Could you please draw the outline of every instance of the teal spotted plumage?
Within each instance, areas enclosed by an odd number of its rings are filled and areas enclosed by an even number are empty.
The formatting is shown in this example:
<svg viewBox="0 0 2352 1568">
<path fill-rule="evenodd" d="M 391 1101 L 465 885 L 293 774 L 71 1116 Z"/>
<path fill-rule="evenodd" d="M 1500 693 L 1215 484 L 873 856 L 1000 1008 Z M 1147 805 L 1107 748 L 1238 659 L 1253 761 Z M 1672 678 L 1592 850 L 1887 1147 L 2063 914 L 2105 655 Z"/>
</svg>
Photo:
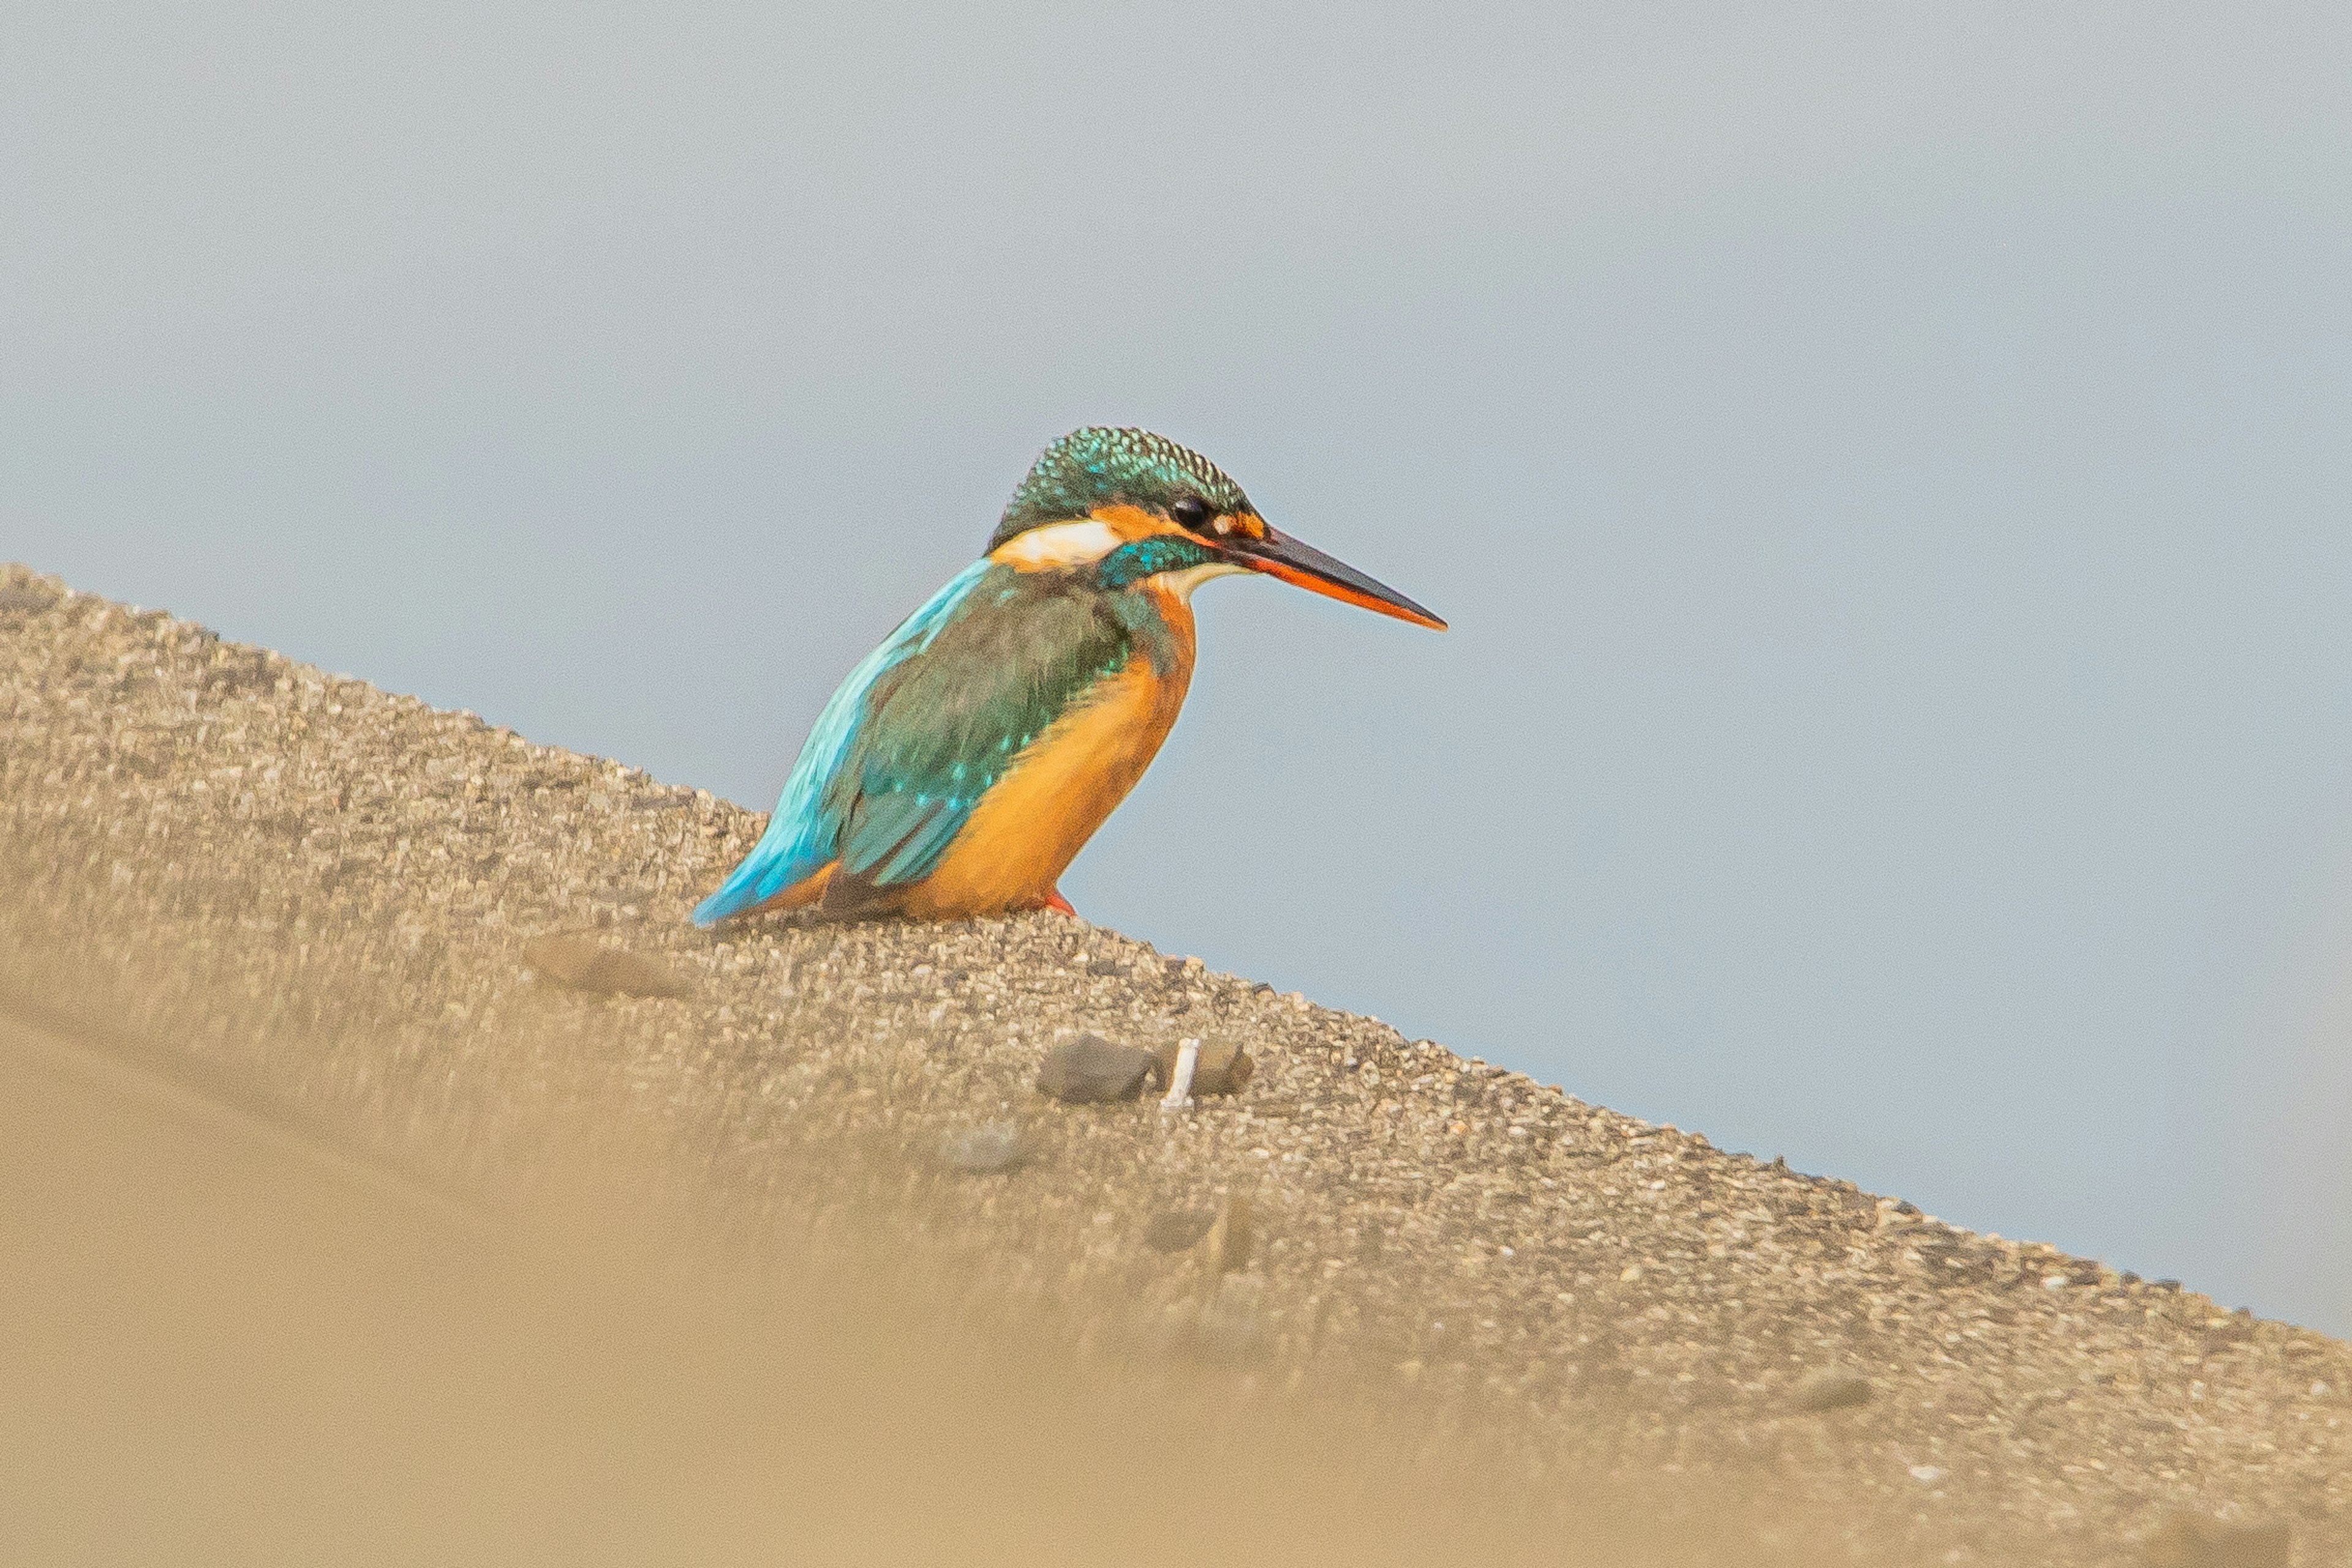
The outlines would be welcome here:
<svg viewBox="0 0 2352 1568">
<path fill-rule="evenodd" d="M 1087 516 L 1108 506 L 1130 505 L 1150 510 L 1181 494 L 1196 494 L 1223 515 L 1255 514 L 1255 509 L 1238 484 L 1207 458 L 1152 432 L 1129 428 L 1090 427 L 1070 433 L 1043 452 L 1013 496 L 987 547 L 992 552 L 1029 529 Z"/>
<path fill-rule="evenodd" d="M 772 904 L 852 914 L 906 909 L 940 914 L 1059 901 L 1053 883 L 1075 850 L 1147 764 L 1190 679 L 1192 627 L 1187 601 L 1193 584 L 1223 571 L 1262 570 L 1435 625 L 1434 618 L 1368 579 L 1266 529 L 1238 486 L 1206 459 L 1148 431 L 1084 429 L 1048 447 L 1014 494 L 983 558 L 958 574 L 853 670 L 820 714 L 759 845 L 694 912 L 702 925 Z M 985 850 L 987 876 L 961 875 L 953 896 L 923 897 L 953 856 L 977 856 L 974 819 L 1013 780 L 1026 778 L 1024 808 L 1037 816 L 1035 865 L 1024 864 L 1021 823 L 998 824 Z M 1081 721 L 1099 703 L 1115 721 L 1157 727 L 1128 746 Z"/>
</svg>

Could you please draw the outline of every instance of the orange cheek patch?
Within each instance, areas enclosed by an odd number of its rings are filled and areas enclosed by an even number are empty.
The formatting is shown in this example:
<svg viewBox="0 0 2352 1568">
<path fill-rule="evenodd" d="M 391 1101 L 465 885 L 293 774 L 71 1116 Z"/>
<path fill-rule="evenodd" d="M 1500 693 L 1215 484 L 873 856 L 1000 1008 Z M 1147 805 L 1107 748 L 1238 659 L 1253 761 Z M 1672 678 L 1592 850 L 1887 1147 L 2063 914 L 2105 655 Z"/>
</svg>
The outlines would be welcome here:
<svg viewBox="0 0 2352 1568">
<path fill-rule="evenodd" d="M 1181 526 L 1130 504 L 1119 503 L 1098 508 L 1090 513 L 1091 519 L 1108 527 L 1126 542 L 1162 534 L 1185 532 Z"/>
</svg>

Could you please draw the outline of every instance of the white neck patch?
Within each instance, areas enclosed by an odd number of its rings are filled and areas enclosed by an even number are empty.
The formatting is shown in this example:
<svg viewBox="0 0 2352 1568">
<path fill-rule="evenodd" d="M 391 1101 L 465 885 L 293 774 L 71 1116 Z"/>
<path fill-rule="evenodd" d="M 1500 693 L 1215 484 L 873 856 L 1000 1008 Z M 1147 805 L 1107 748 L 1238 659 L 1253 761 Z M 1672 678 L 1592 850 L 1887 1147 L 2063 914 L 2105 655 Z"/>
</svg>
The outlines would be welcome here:
<svg viewBox="0 0 2352 1568">
<path fill-rule="evenodd" d="M 1037 570 L 1077 565 L 1099 561 L 1123 541 L 1107 523 L 1092 520 L 1079 520 L 1033 529 L 1021 533 L 993 552 L 992 559 L 1023 570 Z"/>
<path fill-rule="evenodd" d="M 1202 583 L 1215 577 L 1242 573 L 1249 569 L 1228 562 L 1214 561 L 1181 570 L 1156 574 L 1147 581 L 1163 585 L 1181 601 L 1188 603 L 1193 591 Z"/>
</svg>

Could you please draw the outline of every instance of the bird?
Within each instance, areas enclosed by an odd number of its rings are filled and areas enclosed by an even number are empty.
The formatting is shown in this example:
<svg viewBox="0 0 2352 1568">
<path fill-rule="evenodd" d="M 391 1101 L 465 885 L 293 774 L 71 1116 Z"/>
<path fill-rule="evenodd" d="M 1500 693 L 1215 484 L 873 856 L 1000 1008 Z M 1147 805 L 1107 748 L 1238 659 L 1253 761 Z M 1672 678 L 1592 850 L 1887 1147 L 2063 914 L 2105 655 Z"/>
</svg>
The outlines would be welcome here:
<svg viewBox="0 0 2352 1568">
<path fill-rule="evenodd" d="M 1152 762 L 1184 701 L 1195 658 L 1194 589 L 1216 576 L 1255 573 L 1434 630 L 1446 624 L 1413 600 L 1269 526 L 1238 484 L 1202 455 L 1149 430 L 1096 426 L 1076 430 L 1047 446 L 1014 491 L 980 559 L 950 580 L 850 672 L 819 714 L 760 840 L 690 917 L 700 927 L 756 913 L 808 910 L 819 918 L 952 920 L 1038 910 L 1076 913 L 1057 888 L 1063 872 Z"/>
</svg>

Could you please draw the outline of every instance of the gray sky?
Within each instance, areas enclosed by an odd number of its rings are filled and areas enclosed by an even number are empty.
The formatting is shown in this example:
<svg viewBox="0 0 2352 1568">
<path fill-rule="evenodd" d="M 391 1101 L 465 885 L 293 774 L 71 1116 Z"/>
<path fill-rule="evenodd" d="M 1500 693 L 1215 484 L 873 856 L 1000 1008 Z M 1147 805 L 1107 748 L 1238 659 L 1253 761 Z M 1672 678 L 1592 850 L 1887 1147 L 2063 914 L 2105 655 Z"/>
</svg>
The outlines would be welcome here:
<svg viewBox="0 0 2352 1568">
<path fill-rule="evenodd" d="M 1223 463 L 1276 521 L 1449 616 L 1440 637 L 1256 582 L 1204 590 L 1202 671 L 1169 751 L 1063 885 L 1087 915 L 1743 1148 L 1908 1195 L 1957 1224 L 2039 1237 L 2326 1327 L 2352 1320 L 2352 25 L 2342 6 L 1633 5 L 1591 8 L 606 6 L 468 2 L 441 6 L 16 6 L 0 77 L 0 555 L 763 808 L 840 674 L 978 547 L 1034 450 L 1076 423 L 1146 423 Z"/>
</svg>

